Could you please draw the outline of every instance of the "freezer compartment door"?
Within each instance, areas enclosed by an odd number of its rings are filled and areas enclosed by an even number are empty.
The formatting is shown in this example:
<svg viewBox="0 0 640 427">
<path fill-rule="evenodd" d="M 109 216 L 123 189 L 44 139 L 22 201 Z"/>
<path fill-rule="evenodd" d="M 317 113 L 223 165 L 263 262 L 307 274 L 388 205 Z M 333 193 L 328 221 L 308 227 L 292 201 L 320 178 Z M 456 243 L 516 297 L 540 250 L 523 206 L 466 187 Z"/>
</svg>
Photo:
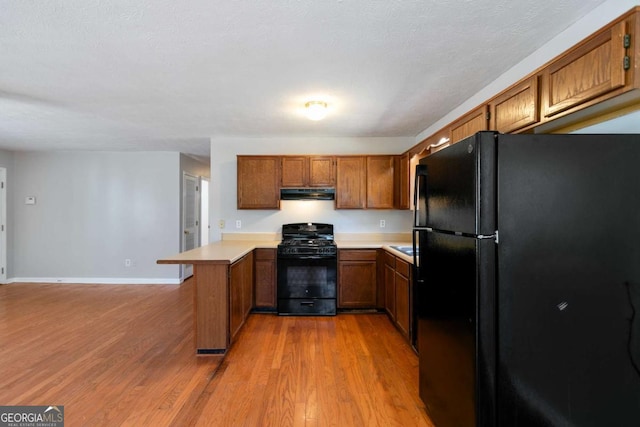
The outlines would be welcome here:
<svg viewBox="0 0 640 427">
<path fill-rule="evenodd" d="M 473 235 L 491 235 L 496 231 L 495 210 L 496 167 L 495 153 L 496 141 L 494 132 L 481 132 L 421 160 L 420 164 L 426 166 L 426 172 L 422 173 L 419 189 L 421 193 L 417 195 L 418 207 L 424 210 L 416 212 L 417 226 L 465 233 Z M 424 209 L 420 202 L 422 197 L 426 198 Z"/>
<path fill-rule="evenodd" d="M 495 393 L 494 388 L 495 360 L 494 308 L 495 288 L 495 241 L 424 231 L 419 236 L 422 262 L 417 272 L 414 292 L 418 301 L 419 391 L 427 410 L 436 426 L 460 426 L 495 425 Z"/>
</svg>

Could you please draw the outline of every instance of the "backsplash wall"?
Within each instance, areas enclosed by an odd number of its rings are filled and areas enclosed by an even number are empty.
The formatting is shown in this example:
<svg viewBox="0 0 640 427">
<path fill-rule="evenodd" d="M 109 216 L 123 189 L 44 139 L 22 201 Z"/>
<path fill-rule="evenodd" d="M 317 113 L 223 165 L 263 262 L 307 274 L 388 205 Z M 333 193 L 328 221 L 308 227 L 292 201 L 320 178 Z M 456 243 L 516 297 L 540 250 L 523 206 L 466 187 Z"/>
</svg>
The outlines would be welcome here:
<svg viewBox="0 0 640 427">
<path fill-rule="evenodd" d="M 334 209 L 333 201 L 281 201 L 281 211 L 266 211 L 262 210 L 250 211 L 241 210 L 235 212 L 237 218 L 226 220 L 224 232 L 281 232 L 281 224 L 303 222 L 318 222 L 334 224 L 335 233 L 384 233 L 409 232 L 411 228 L 412 216 L 411 211 L 386 210 L 338 210 Z M 235 222 L 239 218 L 242 222 L 242 227 L 237 230 Z M 380 220 L 384 220 L 385 228 L 380 228 Z"/>
</svg>

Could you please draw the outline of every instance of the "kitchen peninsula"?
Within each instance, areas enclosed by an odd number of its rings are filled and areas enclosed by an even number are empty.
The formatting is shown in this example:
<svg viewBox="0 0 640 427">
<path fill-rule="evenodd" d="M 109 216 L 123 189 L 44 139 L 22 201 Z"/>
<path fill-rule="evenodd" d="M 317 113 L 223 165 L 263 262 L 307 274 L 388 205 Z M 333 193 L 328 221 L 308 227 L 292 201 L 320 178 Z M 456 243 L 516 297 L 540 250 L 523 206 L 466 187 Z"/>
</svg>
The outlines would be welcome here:
<svg viewBox="0 0 640 427">
<path fill-rule="evenodd" d="M 265 235 L 223 237 L 222 241 L 216 242 L 172 256 L 157 260 L 157 264 L 192 264 L 194 273 L 194 322 L 196 342 L 196 353 L 200 355 L 215 354 L 225 354 L 235 339 L 251 310 L 256 307 L 256 282 L 263 279 L 262 274 L 271 274 L 275 277 L 275 252 L 279 242 L 274 234 L 265 233 Z M 410 245 L 409 241 L 410 235 L 403 233 L 390 233 L 386 235 L 351 235 L 337 236 L 336 242 L 339 249 L 357 249 L 384 250 L 408 262 L 413 261 L 410 257 L 392 248 L 392 245 Z M 257 270 L 259 259 L 254 257 L 261 253 L 271 253 L 272 271 L 268 268 Z"/>
</svg>

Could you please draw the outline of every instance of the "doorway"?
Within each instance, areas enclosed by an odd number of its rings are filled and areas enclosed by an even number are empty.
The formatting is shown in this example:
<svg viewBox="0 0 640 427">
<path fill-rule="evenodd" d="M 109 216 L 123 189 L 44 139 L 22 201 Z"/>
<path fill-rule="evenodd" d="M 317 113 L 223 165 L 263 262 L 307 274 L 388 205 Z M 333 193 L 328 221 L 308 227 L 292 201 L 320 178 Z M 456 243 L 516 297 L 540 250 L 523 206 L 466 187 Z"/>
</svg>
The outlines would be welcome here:
<svg viewBox="0 0 640 427">
<path fill-rule="evenodd" d="M 195 248 L 199 246 L 200 234 L 200 178 L 183 172 L 182 199 L 182 237 L 181 252 L 187 251 Z M 183 280 L 193 275 L 193 266 L 190 264 L 182 265 L 182 278 Z"/>
<path fill-rule="evenodd" d="M 209 222 L 209 180 L 205 178 L 200 178 L 201 188 L 200 219 L 200 246 L 203 246 L 209 244 L 210 223 Z"/>
</svg>

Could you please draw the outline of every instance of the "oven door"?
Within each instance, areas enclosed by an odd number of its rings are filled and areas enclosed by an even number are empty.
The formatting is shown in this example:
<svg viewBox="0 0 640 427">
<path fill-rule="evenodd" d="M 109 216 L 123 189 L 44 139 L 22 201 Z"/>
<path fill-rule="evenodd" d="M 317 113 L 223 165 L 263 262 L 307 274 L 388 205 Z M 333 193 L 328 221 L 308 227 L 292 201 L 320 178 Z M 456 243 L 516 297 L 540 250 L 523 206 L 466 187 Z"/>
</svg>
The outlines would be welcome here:
<svg viewBox="0 0 640 427">
<path fill-rule="evenodd" d="M 277 272 L 278 310 L 279 314 L 335 314 L 336 310 L 337 280 L 337 257 L 299 256 L 295 257 L 278 257 Z"/>
<path fill-rule="evenodd" d="M 278 278 L 278 298 L 336 298 L 336 293 L 337 259 L 334 257 L 326 258 L 322 258 L 311 256 L 303 256 L 292 258 L 278 258 L 277 272 Z"/>
</svg>

